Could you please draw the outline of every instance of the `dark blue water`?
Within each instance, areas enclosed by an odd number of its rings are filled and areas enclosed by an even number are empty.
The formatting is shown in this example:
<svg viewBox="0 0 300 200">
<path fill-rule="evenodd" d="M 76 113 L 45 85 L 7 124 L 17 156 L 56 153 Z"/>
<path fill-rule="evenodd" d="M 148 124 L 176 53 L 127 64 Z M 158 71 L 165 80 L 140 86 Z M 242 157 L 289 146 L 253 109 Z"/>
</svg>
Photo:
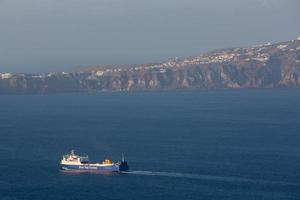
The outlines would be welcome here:
<svg viewBox="0 0 300 200">
<path fill-rule="evenodd" d="M 77 94 L 10 96 L 0 96 L 0 199 L 12 200 L 23 199 L 37 200 L 58 199 L 158 199 L 179 199 L 240 199 L 244 200 L 253 199 L 300 199 L 300 90 L 226 90 L 224 91 L 196 91 L 121 93 Z M 88 154 L 93 162 L 108 158 L 119 161 L 123 151 L 130 165 L 132 172 L 128 174 L 117 174 L 110 176 L 95 174 L 66 174 L 59 171 L 59 163 L 62 154 L 66 153 L 72 149 Z"/>
</svg>

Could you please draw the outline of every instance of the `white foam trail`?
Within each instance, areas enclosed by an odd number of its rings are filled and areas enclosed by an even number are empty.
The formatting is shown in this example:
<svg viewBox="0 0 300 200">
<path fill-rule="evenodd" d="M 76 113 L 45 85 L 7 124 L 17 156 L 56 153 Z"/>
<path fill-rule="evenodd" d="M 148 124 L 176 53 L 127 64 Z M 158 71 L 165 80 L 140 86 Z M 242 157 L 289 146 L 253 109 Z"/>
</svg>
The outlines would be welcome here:
<svg viewBox="0 0 300 200">
<path fill-rule="evenodd" d="M 168 177 L 183 178 L 192 179 L 207 180 L 211 181 L 228 182 L 248 183 L 257 184 L 271 185 L 288 186 L 295 186 L 300 187 L 300 184 L 278 181 L 273 181 L 263 180 L 251 179 L 235 177 L 226 177 L 209 175 L 193 174 L 183 173 L 169 172 L 165 172 L 145 171 L 126 171 L 128 172 L 123 172 L 121 173 L 137 175 L 154 176 L 163 176 Z"/>
</svg>

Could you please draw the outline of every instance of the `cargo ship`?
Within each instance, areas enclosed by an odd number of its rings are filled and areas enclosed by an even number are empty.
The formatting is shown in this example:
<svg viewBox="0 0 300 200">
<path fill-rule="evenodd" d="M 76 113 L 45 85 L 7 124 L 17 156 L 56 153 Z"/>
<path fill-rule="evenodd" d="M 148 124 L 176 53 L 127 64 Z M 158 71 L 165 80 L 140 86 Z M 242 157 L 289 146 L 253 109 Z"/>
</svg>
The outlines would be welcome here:
<svg viewBox="0 0 300 200">
<path fill-rule="evenodd" d="M 115 163 L 110 160 L 105 160 L 101 163 L 91 163 L 89 160 L 88 156 L 80 156 L 75 154 L 74 150 L 72 150 L 70 154 L 64 155 L 60 163 L 60 166 L 61 170 L 65 171 L 74 172 L 90 172 L 107 173 L 118 172 L 127 171 L 129 168 L 127 163 L 124 158 L 124 156 L 122 153 L 122 161 L 120 162 Z"/>
</svg>

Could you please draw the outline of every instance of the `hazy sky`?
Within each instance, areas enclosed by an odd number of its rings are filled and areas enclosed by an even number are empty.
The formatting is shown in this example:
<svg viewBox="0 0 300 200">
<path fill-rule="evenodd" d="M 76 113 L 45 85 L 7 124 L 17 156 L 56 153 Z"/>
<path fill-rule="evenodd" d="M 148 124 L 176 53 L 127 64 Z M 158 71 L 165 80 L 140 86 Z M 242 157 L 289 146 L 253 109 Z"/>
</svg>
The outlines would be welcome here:
<svg viewBox="0 0 300 200">
<path fill-rule="evenodd" d="M 300 0 L 0 0 L 0 71 L 24 72 L 65 70 L 70 67 L 79 66 L 87 66 L 101 64 L 124 64 L 163 61 L 176 56 L 181 57 L 193 55 L 219 48 L 252 45 L 260 43 L 290 40 L 300 36 Z"/>
</svg>

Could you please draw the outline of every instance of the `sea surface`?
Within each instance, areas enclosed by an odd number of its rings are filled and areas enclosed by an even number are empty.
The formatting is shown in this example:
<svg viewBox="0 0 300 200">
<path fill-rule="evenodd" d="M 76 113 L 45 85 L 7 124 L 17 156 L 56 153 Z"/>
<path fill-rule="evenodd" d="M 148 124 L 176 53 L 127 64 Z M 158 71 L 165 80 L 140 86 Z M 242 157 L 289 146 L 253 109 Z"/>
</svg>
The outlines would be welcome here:
<svg viewBox="0 0 300 200">
<path fill-rule="evenodd" d="M 300 90 L 292 89 L 282 89 L 274 90 L 229 90 L 199 91 L 94 93 L 42 95 L 0 95 L 0 200 L 46 200 L 75 199 L 92 200 L 96 199 L 115 200 L 119 199 L 138 200 L 163 200 L 204 199 L 221 200 L 225 199 L 258 200 L 300 199 Z M 68 153 L 71 149 L 89 156 L 92 161 L 101 161 L 106 158 L 119 161 L 123 152 L 132 170 L 125 174 L 102 175 L 98 174 L 80 174 L 64 173 L 59 170 L 59 163 L 62 155 Z"/>
</svg>

